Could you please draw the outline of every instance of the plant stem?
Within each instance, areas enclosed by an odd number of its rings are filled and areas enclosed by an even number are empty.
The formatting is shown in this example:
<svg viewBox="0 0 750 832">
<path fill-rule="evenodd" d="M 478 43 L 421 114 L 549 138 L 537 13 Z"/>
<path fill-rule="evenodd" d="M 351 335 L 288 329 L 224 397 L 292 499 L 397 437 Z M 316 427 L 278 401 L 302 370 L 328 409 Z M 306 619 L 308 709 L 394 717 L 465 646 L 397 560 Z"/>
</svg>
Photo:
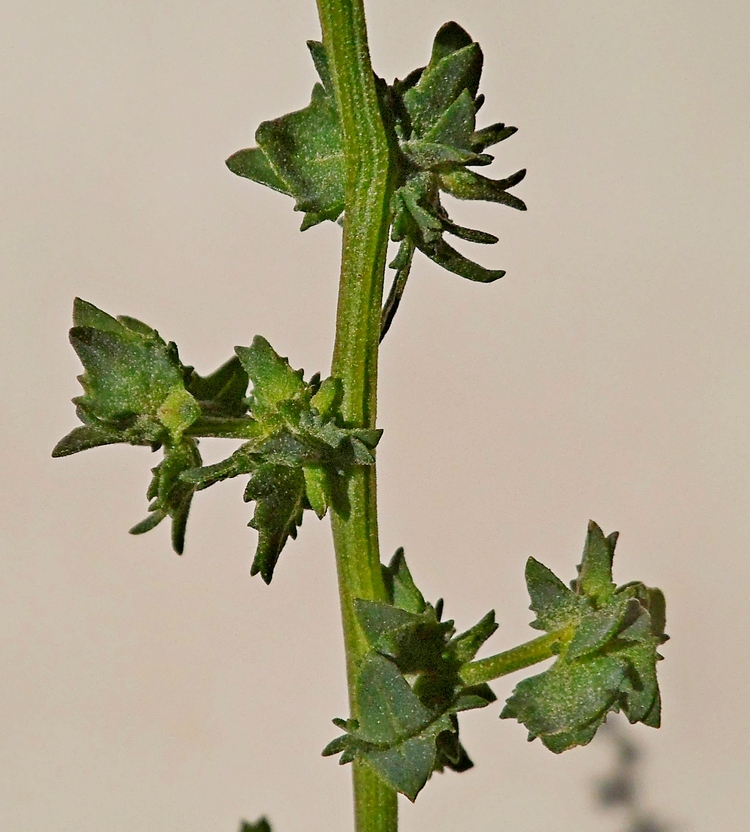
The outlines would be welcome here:
<svg viewBox="0 0 750 832">
<path fill-rule="evenodd" d="M 343 135 L 346 186 L 341 271 L 332 374 L 343 382 L 342 416 L 352 426 L 375 427 L 377 399 L 377 370 L 382 296 L 389 223 L 390 154 L 377 96 L 367 42 L 363 0 L 317 0 L 324 45 L 327 51 Z M 359 665 L 368 645 L 354 614 L 353 599 L 386 600 L 379 555 L 375 467 L 356 468 L 348 481 L 348 511 L 331 511 L 343 623 L 351 716 L 356 719 L 359 713 L 356 686 Z M 363 764 L 355 763 L 353 768 L 356 832 L 394 832 L 397 828 L 397 795 Z"/>
<path fill-rule="evenodd" d="M 254 419 L 247 417 L 224 417 L 202 416 L 187 428 L 185 434 L 190 436 L 247 439 L 255 438 L 258 431 L 257 423 Z"/>
<path fill-rule="evenodd" d="M 546 635 L 537 638 L 511 649 L 487 658 L 468 663 L 461 668 L 460 675 L 462 680 L 467 684 L 472 685 L 488 682 L 550 658 L 558 653 L 560 645 L 570 638 L 571 631 L 568 628 Z"/>
</svg>

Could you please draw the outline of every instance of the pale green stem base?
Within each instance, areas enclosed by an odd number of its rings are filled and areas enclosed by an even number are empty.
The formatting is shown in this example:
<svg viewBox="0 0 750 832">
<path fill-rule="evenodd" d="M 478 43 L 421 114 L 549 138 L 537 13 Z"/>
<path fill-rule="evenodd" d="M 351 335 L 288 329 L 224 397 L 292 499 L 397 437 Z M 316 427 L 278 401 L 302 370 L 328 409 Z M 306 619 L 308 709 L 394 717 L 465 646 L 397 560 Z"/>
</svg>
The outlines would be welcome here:
<svg viewBox="0 0 750 832">
<path fill-rule="evenodd" d="M 573 635 L 569 627 L 562 630 L 534 639 L 519 646 L 487 658 L 475 661 L 463 666 L 460 672 L 461 679 L 468 685 L 473 685 L 488 682 L 553 657 L 559 653 L 560 646 Z"/>
</svg>

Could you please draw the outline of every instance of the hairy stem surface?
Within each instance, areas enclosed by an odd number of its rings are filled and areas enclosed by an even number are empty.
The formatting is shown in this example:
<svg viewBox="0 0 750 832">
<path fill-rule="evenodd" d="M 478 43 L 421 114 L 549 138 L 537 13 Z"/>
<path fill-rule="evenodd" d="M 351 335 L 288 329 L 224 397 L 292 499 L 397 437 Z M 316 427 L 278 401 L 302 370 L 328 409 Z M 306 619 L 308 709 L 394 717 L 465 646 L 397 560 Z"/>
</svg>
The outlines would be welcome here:
<svg viewBox="0 0 750 832">
<path fill-rule="evenodd" d="M 460 672 L 461 679 L 468 685 L 485 683 L 533 665 L 557 655 L 561 644 L 573 634 L 568 628 L 553 633 L 539 637 L 516 647 L 490 657 L 472 662 L 463 666 Z"/>
<path fill-rule="evenodd" d="M 343 133 L 346 176 L 345 212 L 340 283 L 332 374 L 342 380 L 344 392 L 342 414 L 351 426 L 372 427 L 376 426 L 378 346 L 387 243 L 390 154 L 380 111 L 368 49 L 363 0 L 317 0 L 324 44 L 328 54 Z M 378 539 L 375 466 L 357 469 L 348 482 L 348 511 L 331 513 L 341 603 L 351 715 L 357 719 L 359 712 L 356 690 L 357 669 L 368 647 L 354 614 L 353 599 L 387 600 L 381 573 Z M 397 828 L 397 795 L 363 764 L 355 763 L 353 768 L 356 832 L 394 832 Z"/>
</svg>

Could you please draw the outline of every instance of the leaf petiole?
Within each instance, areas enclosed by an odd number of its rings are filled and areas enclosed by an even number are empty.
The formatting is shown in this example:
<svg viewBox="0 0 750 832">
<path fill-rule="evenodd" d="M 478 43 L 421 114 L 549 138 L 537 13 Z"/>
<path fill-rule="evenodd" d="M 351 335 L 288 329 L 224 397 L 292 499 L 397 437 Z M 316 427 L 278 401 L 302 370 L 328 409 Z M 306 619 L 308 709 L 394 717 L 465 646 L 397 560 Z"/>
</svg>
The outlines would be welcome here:
<svg viewBox="0 0 750 832">
<path fill-rule="evenodd" d="M 462 667 L 459 674 L 463 682 L 469 685 L 485 683 L 541 662 L 557 655 L 561 645 L 570 640 L 575 630 L 571 627 L 567 627 L 553 633 L 544 635 L 513 648 L 490 657 L 470 662 Z"/>
<path fill-rule="evenodd" d="M 258 423 L 250 417 L 223 417 L 201 416 L 184 431 L 185 435 L 200 437 L 210 437 L 240 439 L 251 439 L 256 437 L 258 432 Z"/>
</svg>

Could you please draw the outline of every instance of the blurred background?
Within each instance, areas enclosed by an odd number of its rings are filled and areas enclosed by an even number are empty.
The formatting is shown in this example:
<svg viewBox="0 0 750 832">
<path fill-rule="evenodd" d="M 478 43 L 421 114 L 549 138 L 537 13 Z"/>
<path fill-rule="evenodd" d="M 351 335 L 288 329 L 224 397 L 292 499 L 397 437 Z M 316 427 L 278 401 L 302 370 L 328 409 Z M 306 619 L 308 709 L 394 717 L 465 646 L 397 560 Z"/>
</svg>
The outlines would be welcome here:
<svg viewBox="0 0 750 832">
<path fill-rule="evenodd" d="M 389 80 L 427 62 L 433 34 L 444 21 L 456 18 L 485 48 L 483 125 L 502 119 L 520 131 L 496 150 L 495 177 L 528 167 L 528 179 L 514 190 L 530 207 L 525 215 L 494 205 L 448 204 L 454 220 L 497 233 L 501 244 L 471 253 L 508 276 L 491 286 L 471 284 L 418 256 L 402 306 L 382 349 L 379 473 L 383 557 L 403 544 L 417 582 L 464 629 L 493 607 L 501 626 L 488 651 L 505 649 L 534 635 L 522 574 L 530 554 L 568 580 L 574 576 L 589 518 L 621 534 L 614 576 L 664 588 L 671 639 L 660 667 L 665 707 L 660 732 L 636 726 L 556 758 L 493 708 L 462 717 L 462 737 L 477 766 L 466 774 L 435 775 L 414 806 L 403 801 L 402 829 L 594 832 L 745 830 L 750 812 L 748 683 L 750 450 L 748 143 L 750 136 L 750 6 L 742 1 L 523 2 L 519 0 L 378 0 L 368 5 L 375 70 Z M 159 460 L 146 449 L 114 446 L 53 462 L 50 448 L 73 427 L 79 364 L 66 339 L 74 295 L 108 311 L 142 318 L 179 345 L 183 360 L 208 373 L 260 332 L 298 368 L 327 371 L 332 347 L 340 230 L 330 222 L 300 235 L 290 199 L 231 175 L 222 162 L 232 151 L 252 145 L 258 123 L 306 105 L 315 77 L 304 40 L 320 36 L 313 0 L 192 2 L 0 1 L 0 127 L 3 381 L 0 615 L 0 828 L 22 832 L 227 832 L 266 813 L 277 831 L 350 829 L 349 769 L 319 755 L 347 708 L 329 524 L 307 516 L 297 541 L 287 545 L 270 588 L 248 574 L 255 539 L 239 480 L 218 485 L 195 500 L 182 559 L 170 551 L 167 524 L 138 539 L 126 530 L 145 515 L 149 469 Z M 615 799 L 610 773 L 632 763 L 620 735 L 636 746 L 639 818 Z M 225 454 L 231 442 L 201 445 L 209 462 Z M 502 700 L 520 675 L 493 684 Z"/>
</svg>

